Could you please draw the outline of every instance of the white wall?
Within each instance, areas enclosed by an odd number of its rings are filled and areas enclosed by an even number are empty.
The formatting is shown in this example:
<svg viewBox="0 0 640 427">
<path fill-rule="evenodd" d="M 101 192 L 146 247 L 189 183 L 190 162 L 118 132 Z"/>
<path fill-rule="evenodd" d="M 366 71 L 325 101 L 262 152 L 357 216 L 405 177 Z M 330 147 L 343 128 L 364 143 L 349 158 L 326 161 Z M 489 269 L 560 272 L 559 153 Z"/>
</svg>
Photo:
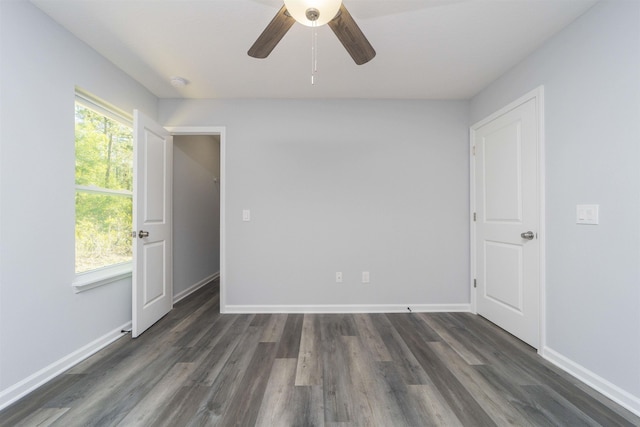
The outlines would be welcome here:
<svg viewBox="0 0 640 427">
<path fill-rule="evenodd" d="M 36 382 L 64 365 L 62 358 L 111 333 L 131 320 L 131 279 L 76 294 L 71 287 L 74 270 L 74 86 L 78 86 L 125 110 L 140 109 L 152 117 L 156 116 L 157 99 L 126 75 L 52 21 L 27 1 L 4 1 L 0 2 L 0 56 L 2 61 L 0 76 L 0 139 L 1 145 L 0 192 L 1 196 L 0 219 L 0 406 Z"/>
<path fill-rule="evenodd" d="M 423 308 L 439 304 L 468 307 L 469 242 L 468 231 L 468 124 L 467 102 L 410 101 L 307 100 L 160 100 L 160 122 L 168 126 L 226 126 L 226 132 L 226 291 L 226 308 L 230 311 L 313 309 L 338 305 L 340 309 L 378 305 Z M 365 270 L 371 273 L 371 284 L 360 284 L 360 273 Z M 251 209 L 252 222 L 242 222 L 242 209 Z M 343 271 L 345 283 L 335 284 L 335 271 Z"/>
<path fill-rule="evenodd" d="M 547 337 L 545 355 L 578 373 L 584 368 L 583 377 L 607 389 L 640 413 L 640 168 L 638 164 L 640 157 L 640 1 L 602 1 L 537 52 L 471 100 L 471 123 L 477 121 L 541 84 L 545 86 L 546 114 L 547 273 L 546 277 Z M 575 225 L 576 204 L 600 204 L 600 226 Z"/>
<path fill-rule="evenodd" d="M 174 295 L 181 299 L 220 271 L 220 182 L 220 145 L 219 136 L 195 135 L 193 136 L 174 136 L 173 223 L 173 271 L 174 275 L 173 288 Z"/>
</svg>

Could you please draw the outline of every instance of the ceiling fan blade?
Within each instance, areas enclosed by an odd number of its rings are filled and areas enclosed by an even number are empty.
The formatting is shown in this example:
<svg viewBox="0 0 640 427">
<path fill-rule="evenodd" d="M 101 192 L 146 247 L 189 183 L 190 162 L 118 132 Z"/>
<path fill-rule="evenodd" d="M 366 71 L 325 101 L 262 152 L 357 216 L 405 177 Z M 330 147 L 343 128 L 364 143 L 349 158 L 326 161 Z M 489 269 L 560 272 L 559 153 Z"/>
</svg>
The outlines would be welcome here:
<svg viewBox="0 0 640 427">
<path fill-rule="evenodd" d="M 275 16 L 248 51 L 248 55 L 255 58 L 266 58 L 280 41 L 295 22 L 295 19 L 289 15 L 285 6 L 282 6 L 281 8 Z"/>
<path fill-rule="evenodd" d="M 358 26 L 344 5 L 342 4 L 338 13 L 335 18 L 328 23 L 328 24 L 353 59 L 357 65 L 361 65 L 369 61 L 375 57 L 376 52 Z"/>
</svg>

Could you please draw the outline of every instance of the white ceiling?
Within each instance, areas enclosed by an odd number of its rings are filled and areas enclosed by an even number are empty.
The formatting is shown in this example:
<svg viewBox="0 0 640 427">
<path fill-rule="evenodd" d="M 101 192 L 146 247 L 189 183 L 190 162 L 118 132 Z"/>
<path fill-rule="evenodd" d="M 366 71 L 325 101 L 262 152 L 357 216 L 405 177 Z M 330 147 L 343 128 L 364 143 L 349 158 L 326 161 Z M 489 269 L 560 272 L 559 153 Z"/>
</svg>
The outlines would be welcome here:
<svg viewBox="0 0 640 427">
<path fill-rule="evenodd" d="M 282 0 L 31 0 L 35 5 L 161 98 L 394 98 L 417 99 L 468 99 L 590 8 L 597 0 L 346 0 L 343 1 L 377 52 L 377 56 L 369 63 L 357 67 L 327 25 L 318 29 L 318 69 L 315 84 L 311 86 L 311 29 L 296 23 L 267 59 L 253 59 L 245 53 L 282 5 Z M 168 83 L 171 76 L 182 76 L 191 83 L 178 90 Z"/>
</svg>

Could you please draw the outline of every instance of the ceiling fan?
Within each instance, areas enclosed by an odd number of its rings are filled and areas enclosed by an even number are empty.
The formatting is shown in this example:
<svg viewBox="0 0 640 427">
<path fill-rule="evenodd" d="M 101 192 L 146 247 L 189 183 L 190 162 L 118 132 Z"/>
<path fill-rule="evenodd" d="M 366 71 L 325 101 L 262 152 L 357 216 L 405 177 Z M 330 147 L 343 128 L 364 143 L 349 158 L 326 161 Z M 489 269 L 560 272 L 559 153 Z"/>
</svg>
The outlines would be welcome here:
<svg viewBox="0 0 640 427">
<path fill-rule="evenodd" d="M 362 65 L 375 57 L 375 51 L 346 8 L 342 3 L 342 0 L 284 0 L 284 4 L 269 24 L 248 51 L 248 55 L 255 58 L 266 58 L 296 21 L 311 27 L 316 27 L 327 23 L 357 65 Z"/>
</svg>

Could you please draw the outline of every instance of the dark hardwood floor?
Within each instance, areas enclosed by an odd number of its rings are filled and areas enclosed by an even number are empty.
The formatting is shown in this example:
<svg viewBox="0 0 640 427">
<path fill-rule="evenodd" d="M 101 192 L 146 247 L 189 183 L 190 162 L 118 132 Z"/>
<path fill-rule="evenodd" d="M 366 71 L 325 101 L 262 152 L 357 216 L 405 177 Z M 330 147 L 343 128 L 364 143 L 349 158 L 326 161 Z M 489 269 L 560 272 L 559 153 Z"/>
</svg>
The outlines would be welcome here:
<svg viewBox="0 0 640 427">
<path fill-rule="evenodd" d="M 124 337 L 0 413 L 0 426 L 270 426 L 548 426 L 640 426 L 640 419 L 540 358 L 533 349 L 481 318 L 468 313 L 406 314 L 297 314 L 219 315 L 219 296 L 217 283 L 206 287 L 176 305 L 175 309 L 138 339 Z"/>
</svg>

